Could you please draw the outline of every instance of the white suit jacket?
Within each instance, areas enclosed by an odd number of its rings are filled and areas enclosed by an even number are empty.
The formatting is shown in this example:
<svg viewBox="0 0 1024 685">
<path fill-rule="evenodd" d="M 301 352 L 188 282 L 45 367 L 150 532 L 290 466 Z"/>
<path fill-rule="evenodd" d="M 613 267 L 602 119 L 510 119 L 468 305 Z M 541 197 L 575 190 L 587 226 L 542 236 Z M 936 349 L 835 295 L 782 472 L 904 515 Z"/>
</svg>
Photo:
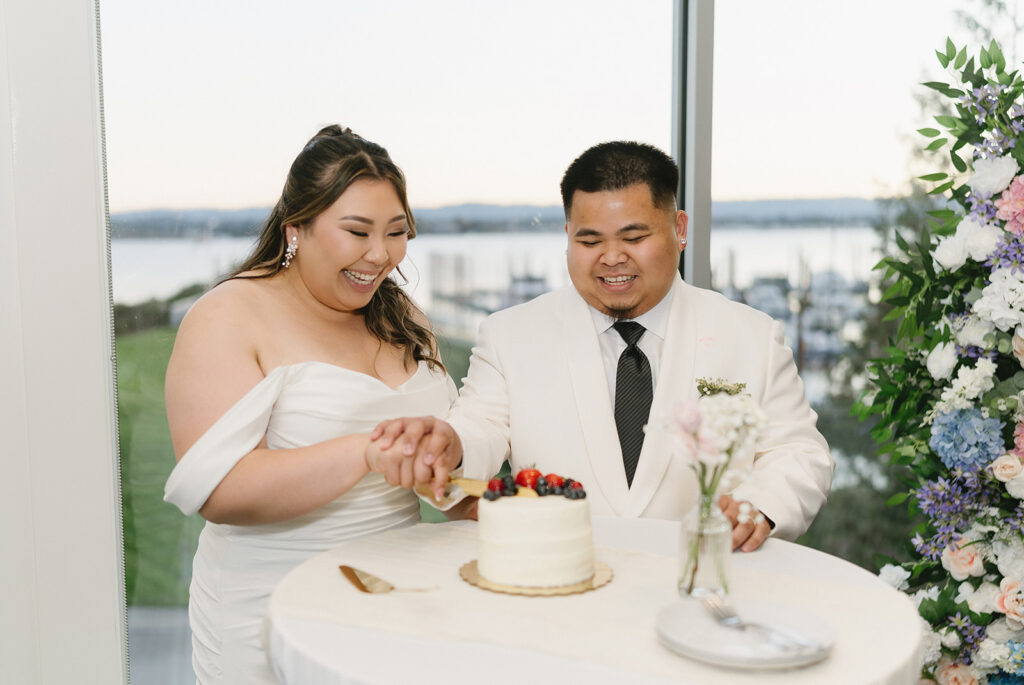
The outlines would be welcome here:
<svg viewBox="0 0 1024 685">
<path fill-rule="evenodd" d="M 477 346 L 473 348 L 467 379 L 448 419 L 463 442 L 463 476 L 480 479 L 490 478 L 509 457 L 514 471 L 530 466 L 576 479 L 585 485 L 593 514 L 680 520 L 695 505 L 698 495 L 696 476 L 683 457 L 674 457 L 669 438 L 663 431 L 648 431 L 631 488 L 627 485 L 611 400 L 594 322 L 584 299 L 570 286 L 492 315 L 481 326 Z M 768 427 L 752 454 L 736 458 L 734 466 L 753 465 L 749 476 L 734 492 L 735 497 L 750 501 L 776 523 L 772 534 L 791 540 L 804 532 L 828 497 L 834 464 L 804 393 L 790 349 L 784 345 L 781 326 L 765 314 L 712 292 L 677 281 L 673 285 L 673 295 L 650 417 L 668 416 L 677 400 L 697 397 L 696 378 L 710 376 L 743 383 L 768 417 Z"/>
</svg>

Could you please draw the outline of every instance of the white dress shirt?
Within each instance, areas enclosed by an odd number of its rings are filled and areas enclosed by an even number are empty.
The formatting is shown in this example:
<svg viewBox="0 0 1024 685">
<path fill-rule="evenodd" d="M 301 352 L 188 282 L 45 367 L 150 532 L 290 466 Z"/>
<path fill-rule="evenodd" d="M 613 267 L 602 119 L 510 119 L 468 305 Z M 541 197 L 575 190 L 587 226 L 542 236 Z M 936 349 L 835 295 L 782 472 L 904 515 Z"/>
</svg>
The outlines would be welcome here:
<svg viewBox="0 0 1024 685">
<path fill-rule="evenodd" d="M 634 319 L 624 319 L 641 324 L 646 330 L 637 345 L 649 360 L 652 376 L 652 392 L 656 386 L 662 349 L 668 328 L 668 322 L 673 292 L 671 288 L 664 298 L 650 310 Z M 588 305 L 598 336 L 604 368 L 609 388 L 612 408 L 615 404 L 616 380 L 619 357 L 628 345 L 612 325 L 621 319 L 614 318 Z"/>
</svg>

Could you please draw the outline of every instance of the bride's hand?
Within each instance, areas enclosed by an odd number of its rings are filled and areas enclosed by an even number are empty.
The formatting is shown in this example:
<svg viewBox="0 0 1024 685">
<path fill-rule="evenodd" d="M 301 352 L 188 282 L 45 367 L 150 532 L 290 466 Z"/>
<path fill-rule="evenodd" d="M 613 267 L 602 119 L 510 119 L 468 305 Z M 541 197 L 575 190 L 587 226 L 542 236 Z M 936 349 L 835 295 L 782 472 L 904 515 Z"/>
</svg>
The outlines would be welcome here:
<svg viewBox="0 0 1024 685">
<path fill-rule="evenodd" d="M 407 454 L 396 445 L 388 449 L 383 449 L 381 442 L 370 439 L 367 443 L 364 455 L 366 465 L 370 471 L 382 474 L 389 484 L 403 487 L 409 489 L 420 483 L 429 481 L 432 475 L 432 471 L 430 467 L 417 461 L 414 455 Z"/>
<path fill-rule="evenodd" d="M 444 421 L 430 416 L 400 418 L 381 422 L 371 434 L 370 438 L 382 453 L 392 455 L 396 452 L 409 457 L 415 457 L 415 463 L 407 467 L 415 485 L 429 483 L 431 489 L 438 498 L 442 497 L 449 473 L 458 466 L 462 458 L 462 448 L 460 439 L 451 426 Z"/>
</svg>

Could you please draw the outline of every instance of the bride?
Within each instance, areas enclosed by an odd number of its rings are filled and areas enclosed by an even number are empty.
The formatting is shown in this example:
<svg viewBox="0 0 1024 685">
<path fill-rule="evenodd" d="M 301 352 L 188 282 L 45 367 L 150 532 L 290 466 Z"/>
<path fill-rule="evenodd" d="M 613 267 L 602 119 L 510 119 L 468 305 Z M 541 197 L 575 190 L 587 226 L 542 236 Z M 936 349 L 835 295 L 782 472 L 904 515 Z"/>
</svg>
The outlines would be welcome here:
<svg viewBox="0 0 1024 685">
<path fill-rule="evenodd" d="M 456 394 L 439 358 L 436 342 L 422 313 L 389 275 L 402 260 L 416 229 L 406 196 L 404 177 L 383 148 L 335 125 L 314 135 L 294 161 L 281 196 L 264 227 L 254 251 L 237 272 L 198 300 L 180 325 L 166 376 L 166 409 L 177 464 L 166 485 L 165 498 L 189 515 L 198 511 L 206 520 L 194 561 L 189 608 L 197 683 L 276 683 L 260 644 L 260 629 L 270 592 L 281 577 L 302 561 L 345 540 L 418 522 L 418 498 L 407 488 L 430 477 L 430 467 L 378 451 L 368 433 L 384 418 L 419 414 L 444 416 Z"/>
</svg>

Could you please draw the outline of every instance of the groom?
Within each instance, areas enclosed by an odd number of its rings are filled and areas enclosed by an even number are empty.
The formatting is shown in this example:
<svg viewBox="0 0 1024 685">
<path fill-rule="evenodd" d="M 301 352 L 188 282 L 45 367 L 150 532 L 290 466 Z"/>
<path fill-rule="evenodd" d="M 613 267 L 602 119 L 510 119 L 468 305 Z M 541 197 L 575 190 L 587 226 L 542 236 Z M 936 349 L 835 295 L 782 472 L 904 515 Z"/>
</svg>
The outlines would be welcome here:
<svg viewBox="0 0 1024 685">
<path fill-rule="evenodd" d="M 384 422 L 373 435 L 382 451 L 397 443 L 379 462 L 390 483 L 407 485 L 411 473 L 421 483 L 433 467 L 436 487 L 461 457 L 464 478 L 490 479 L 505 459 L 510 459 L 513 474 L 529 465 L 583 482 L 594 514 L 681 520 L 698 498 L 696 478 L 684 459 L 673 458 L 668 436 L 660 431 L 643 431 L 644 424 L 669 415 L 678 400 L 697 397 L 696 379 L 706 377 L 742 383 L 769 419 L 754 453 L 735 457 L 733 466 L 751 468 L 747 479 L 718 502 L 733 524 L 733 547 L 755 550 L 770 533 L 791 540 L 805 531 L 827 498 L 834 464 L 808 403 L 789 348 L 784 345 L 781 326 L 764 314 L 715 293 L 685 284 L 678 275 L 678 261 L 686 243 L 687 215 L 676 208 L 677 167 L 670 157 L 654 147 L 634 142 L 608 142 L 590 148 L 570 165 L 561 184 L 568 242 L 567 261 L 572 287 L 545 294 L 527 303 L 495 313 L 482 324 L 462 392 L 445 422 L 428 417 Z"/>
</svg>

